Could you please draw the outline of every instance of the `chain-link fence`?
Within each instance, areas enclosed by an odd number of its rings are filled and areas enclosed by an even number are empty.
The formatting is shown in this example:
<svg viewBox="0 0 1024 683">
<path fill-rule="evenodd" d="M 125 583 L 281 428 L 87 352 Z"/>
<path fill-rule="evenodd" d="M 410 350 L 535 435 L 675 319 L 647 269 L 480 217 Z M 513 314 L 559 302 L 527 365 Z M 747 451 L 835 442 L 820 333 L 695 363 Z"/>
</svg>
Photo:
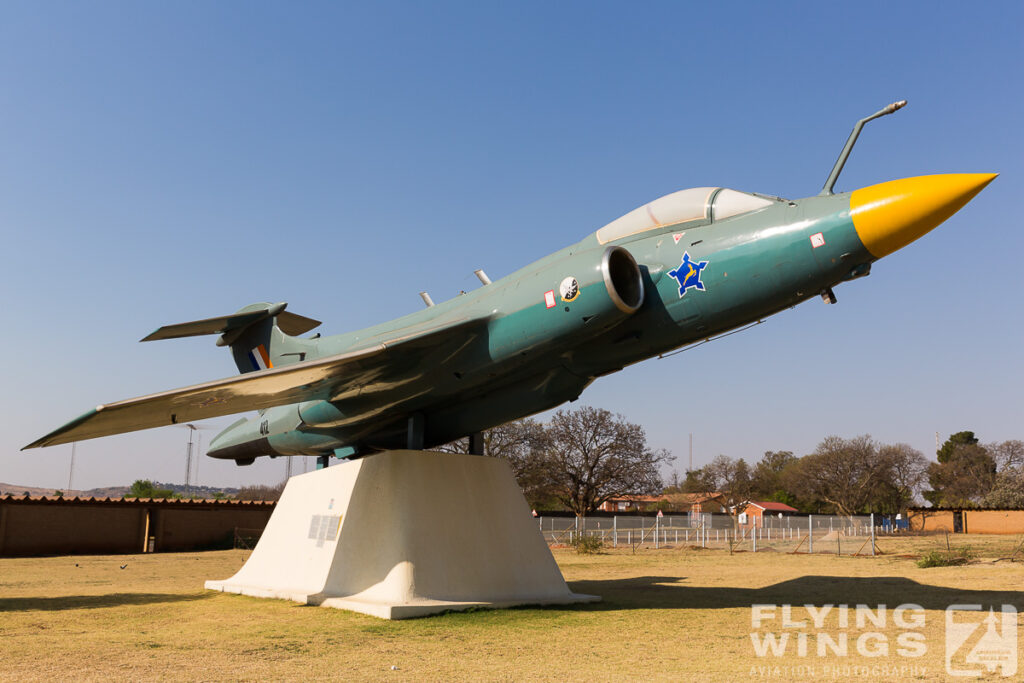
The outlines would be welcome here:
<svg viewBox="0 0 1024 683">
<path fill-rule="evenodd" d="M 698 514 L 691 515 L 591 517 L 587 518 L 540 516 L 536 521 L 543 536 L 550 545 L 571 545 L 583 535 L 600 539 L 606 545 L 612 547 L 695 547 L 724 549 L 736 551 L 766 551 L 837 554 L 842 555 L 871 555 L 875 553 L 875 540 L 880 536 L 906 533 L 899 525 L 881 516 L 794 515 L 754 517 L 745 520 L 725 514 Z"/>
<path fill-rule="evenodd" d="M 238 549 L 253 550 L 260 539 L 264 529 L 249 529 L 236 527 L 234 530 L 233 545 L 233 549 Z"/>
</svg>

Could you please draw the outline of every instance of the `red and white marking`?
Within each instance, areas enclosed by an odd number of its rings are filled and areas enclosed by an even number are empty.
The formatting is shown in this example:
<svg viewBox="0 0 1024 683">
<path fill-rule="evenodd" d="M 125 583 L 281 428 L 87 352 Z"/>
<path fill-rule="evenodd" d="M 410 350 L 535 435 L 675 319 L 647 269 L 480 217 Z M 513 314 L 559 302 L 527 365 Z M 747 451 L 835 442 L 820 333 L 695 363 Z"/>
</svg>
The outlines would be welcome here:
<svg viewBox="0 0 1024 683">
<path fill-rule="evenodd" d="M 678 244 L 681 238 L 683 237 L 684 233 L 678 233 L 672 235 L 675 244 Z"/>
<path fill-rule="evenodd" d="M 822 232 L 820 232 L 810 236 L 810 241 L 812 245 L 812 248 L 817 248 L 825 245 L 825 240 Z"/>
<path fill-rule="evenodd" d="M 545 304 L 548 309 L 552 308 L 556 306 L 556 300 L 554 290 L 550 290 L 544 293 L 544 298 Z"/>
</svg>

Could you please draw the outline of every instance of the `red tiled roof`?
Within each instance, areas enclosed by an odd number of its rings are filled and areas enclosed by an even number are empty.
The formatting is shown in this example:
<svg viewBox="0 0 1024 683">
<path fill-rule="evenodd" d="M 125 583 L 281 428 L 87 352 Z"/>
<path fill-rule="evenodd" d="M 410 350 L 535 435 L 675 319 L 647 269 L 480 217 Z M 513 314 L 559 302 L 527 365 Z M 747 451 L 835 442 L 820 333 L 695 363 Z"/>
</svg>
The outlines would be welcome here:
<svg viewBox="0 0 1024 683">
<path fill-rule="evenodd" d="M 260 507 L 277 505 L 275 501 L 238 500 L 234 499 L 161 499 L 139 498 L 102 498 L 29 496 L 21 495 L 5 494 L 0 496 L 0 502 L 23 503 L 64 504 L 113 504 L 133 506 L 152 504 L 170 506 L 209 506 L 244 507 L 249 506 Z"/>
<path fill-rule="evenodd" d="M 720 498 L 724 495 L 719 492 L 703 492 L 699 493 L 685 493 L 667 494 L 667 497 L 674 502 L 687 503 L 697 503 Z"/>
<path fill-rule="evenodd" d="M 636 495 L 634 496 L 626 496 L 611 498 L 607 502 L 617 503 L 620 502 L 630 502 L 634 503 L 643 502 L 657 502 L 665 500 L 665 496 L 652 496 Z"/>
<path fill-rule="evenodd" d="M 761 502 L 751 501 L 748 504 L 759 507 L 765 511 L 786 512 L 797 512 L 796 509 L 788 505 L 782 503 L 766 501 Z"/>
</svg>

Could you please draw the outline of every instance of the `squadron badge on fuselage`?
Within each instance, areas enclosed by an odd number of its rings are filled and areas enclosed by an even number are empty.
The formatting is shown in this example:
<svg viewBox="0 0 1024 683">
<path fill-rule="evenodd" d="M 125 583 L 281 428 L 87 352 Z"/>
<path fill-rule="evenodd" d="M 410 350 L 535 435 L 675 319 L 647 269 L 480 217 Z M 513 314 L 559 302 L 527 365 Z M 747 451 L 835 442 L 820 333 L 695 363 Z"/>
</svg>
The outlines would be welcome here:
<svg viewBox="0 0 1024 683">
<path fill-rule="evenodd" d="M 571 302 L 577 298 L 580 291 L 578 281 L 573 277 L 565 277 L 560 284 L 559 289 L 561 297 L 564 302 Z"/>
<path fill-rule="evenodd" d="M 701 280 L 701 274 L 703 269 L 708 265 L 708 261 L 695 262 L 691 260 L 688 252 L 684 252 L 681 264 L 677 269 L 668 272 L 668 275 L 677 280 L 679 287 L 679 296 L 683 297 L 686 291 L 691 288 L 695 288 L 701 291 L 705 291 L 705 287 Z"/>
</svg>

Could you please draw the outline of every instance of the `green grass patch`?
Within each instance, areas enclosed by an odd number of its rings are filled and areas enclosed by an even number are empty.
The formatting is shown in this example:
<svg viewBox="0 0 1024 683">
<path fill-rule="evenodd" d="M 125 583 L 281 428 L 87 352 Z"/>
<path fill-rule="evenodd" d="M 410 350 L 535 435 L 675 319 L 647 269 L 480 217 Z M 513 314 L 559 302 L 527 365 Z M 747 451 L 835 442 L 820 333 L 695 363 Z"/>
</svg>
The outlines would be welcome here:
<svg viewBox="0 0 1024 683">
<path fill-rule="evenodd" d="M 598 553 L 578 554 L 570 547 L 553 553 L 572 591 L 602 595 L 602 603 L 475 611 L 393 622 L 346 611 L 202 590 L 203 580 L 231 577 L 250 554 L 244 551 L 120 556 L 0 558 L 0 680 L 159 680 L 558 681 L 768 681 L 756 668 L 768 664 L 791 668 L 769 680 L 808 679 L 795 673 L 799 665 L 890 667 L 907 663 L 897 657 L 862 658 L 852 643 L 849 656 L 758 658 L 751 648 L 751 604 L 794 605 L 795 615 L 807 604 L 921 605 L 926 612 L 927 653 L 911 662 L 922 668 L 918 680 L 944 680 L 944 611 L 950 604 L 1014 605 L 1024 613 L 1020 564 L 994 561 L 1012 554 L 1019 538 L 972 536 L 967 540 L 978 559 L 969 565 L 920 569 L 913 561 L 936 547 L 936 538 L 881 538 L 886 555 L 869 557 L 744 552 L 730 556 L 726 549 L 603 548 Z M 915 674 L 880 672 L 871 682 L 905 680 Z M 900 629 L 890 620 L 880 630 L 894 647 Z M 833 636 L 843 632 L 831 617 L 825 631 Z M 862 631 L 852 630 L 851 643 Z"/>
</svg>

